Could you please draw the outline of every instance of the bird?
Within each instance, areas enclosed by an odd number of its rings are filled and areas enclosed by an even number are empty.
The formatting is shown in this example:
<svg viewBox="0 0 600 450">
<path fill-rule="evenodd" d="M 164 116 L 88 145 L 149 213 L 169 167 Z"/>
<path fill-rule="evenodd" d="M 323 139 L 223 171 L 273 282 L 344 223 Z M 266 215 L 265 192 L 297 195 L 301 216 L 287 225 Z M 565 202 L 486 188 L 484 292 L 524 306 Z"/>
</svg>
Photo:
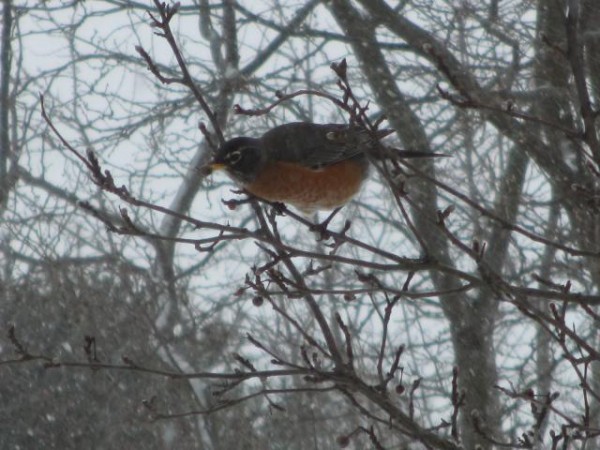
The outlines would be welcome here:
<svg viewBox="0 0 600 450">
<path fill-rule="evenodd" d="M 224 170 L 240 187 L 257 197 L 270 202 L 289 204 L 307 215 L 319 210 L 332 210 L 342 207 L 359 191 L 369 172 L 368 151 L 376 148 L 379 140 L 394 132 L 386 129 L 371 133 L 356 125 L 338 124 L 319 124 L 308 122 L 293 122 L 274 127 L 258 138 L 245 136 L 235 137 L 223 143 L 217 150 L 208 167 L 210 172 Z M 404 150 L 397 153 L 401 157 L 425 157 L 446 156 L 436 153 Z"/>
</svg>

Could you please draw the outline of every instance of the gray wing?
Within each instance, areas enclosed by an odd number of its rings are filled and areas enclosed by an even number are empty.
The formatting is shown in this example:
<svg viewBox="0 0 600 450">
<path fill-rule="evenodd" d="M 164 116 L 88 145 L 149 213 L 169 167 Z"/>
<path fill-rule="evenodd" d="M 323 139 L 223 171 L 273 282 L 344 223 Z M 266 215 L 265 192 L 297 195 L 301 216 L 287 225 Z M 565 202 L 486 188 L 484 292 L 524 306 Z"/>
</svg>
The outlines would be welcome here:
<svg viewBox="0 0 600 450">
<path fill-rule="evenodd" d="M 277 160 L 299 163 L 307 167 L 316 168 L 325 166 L 356 157 L 364 153 L 371 140 L 368 134 L 358 128 L 339 124 L 316 124 L 305 122 L 299 122 L 282 125 L 274 128 L 263 135 L 261 139 L 263 147 Z"/>
</svg>

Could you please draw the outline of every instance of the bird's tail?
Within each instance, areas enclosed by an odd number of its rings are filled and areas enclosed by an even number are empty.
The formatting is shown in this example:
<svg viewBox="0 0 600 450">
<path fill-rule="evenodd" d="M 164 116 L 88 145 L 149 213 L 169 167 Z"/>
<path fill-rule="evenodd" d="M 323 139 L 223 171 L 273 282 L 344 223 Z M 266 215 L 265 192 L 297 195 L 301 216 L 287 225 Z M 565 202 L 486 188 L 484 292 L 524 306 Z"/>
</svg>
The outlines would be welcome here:
<svg viewBox="0 0 600 450">
<path fill-rule="evenodd" d="M 450 157 L 450 155 L 440 153 L 426 152 L 425 151 L 409 150 L 393 149 L 392 155 L 394 155 L 401 159 L 418 158 L 446 157 Z"/>
<path fill-rule="evenodd" d="M 390 151 L 389 157 L 395 156 L 402 159 L 417 158 L 447 157 L 451 156 L 450 155 L 439 153 L 428 152 L 415 150 L 405 150 L 392 147 L 387 147 Z M 396 132 L 392 129 L 380 129 L 376 131 L 377 140 L 379 141 L 384 138 Z"/>
</svg>

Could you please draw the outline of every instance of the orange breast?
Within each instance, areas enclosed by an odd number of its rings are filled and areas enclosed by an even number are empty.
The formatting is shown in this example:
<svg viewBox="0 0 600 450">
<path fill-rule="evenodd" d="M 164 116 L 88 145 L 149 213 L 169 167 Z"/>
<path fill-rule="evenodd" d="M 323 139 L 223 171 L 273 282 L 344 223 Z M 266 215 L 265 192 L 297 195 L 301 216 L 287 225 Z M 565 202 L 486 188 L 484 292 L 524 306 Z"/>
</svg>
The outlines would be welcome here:
<svg viewBox="0 0 600 450">
<path fill-rule="evenodd" d="M 343 205 L 359 190 L 362 182 L 366 176 L 367 168 L 365 163 L 349 160 L 319 169 L 312 169 L 285 162 L 278 162 L 269 164 L 255 181 L 244 186 L 251 193 L 266 200 L 287 203 L 291 204 L 299 209 L 308 212 L 318 209 L 328 210 Z"/>
</svg>

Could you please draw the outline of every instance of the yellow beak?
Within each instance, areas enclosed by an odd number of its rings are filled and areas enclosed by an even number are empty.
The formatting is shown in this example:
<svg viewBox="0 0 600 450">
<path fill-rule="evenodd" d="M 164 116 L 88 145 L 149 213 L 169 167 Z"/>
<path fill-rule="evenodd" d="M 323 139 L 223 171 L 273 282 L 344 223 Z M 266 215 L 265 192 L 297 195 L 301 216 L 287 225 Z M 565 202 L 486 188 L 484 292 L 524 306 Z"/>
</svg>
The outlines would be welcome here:
<svg viewBox="0 0 600 450">
<path fill-rule="evenodd" d="M 226 168 L 226 165 L 222 163 L 209 163 L 198 168 L 198 170 L 202 175 L 203 176 L 207 176 L 216 171 L 222 170 Z"/>
<path fill-rule="evenodd" d="M 222 170 L 226 168 L 226 165 L 222 163 L 213 163 L 208 166 L 212 171 Z"/>
</svg>

